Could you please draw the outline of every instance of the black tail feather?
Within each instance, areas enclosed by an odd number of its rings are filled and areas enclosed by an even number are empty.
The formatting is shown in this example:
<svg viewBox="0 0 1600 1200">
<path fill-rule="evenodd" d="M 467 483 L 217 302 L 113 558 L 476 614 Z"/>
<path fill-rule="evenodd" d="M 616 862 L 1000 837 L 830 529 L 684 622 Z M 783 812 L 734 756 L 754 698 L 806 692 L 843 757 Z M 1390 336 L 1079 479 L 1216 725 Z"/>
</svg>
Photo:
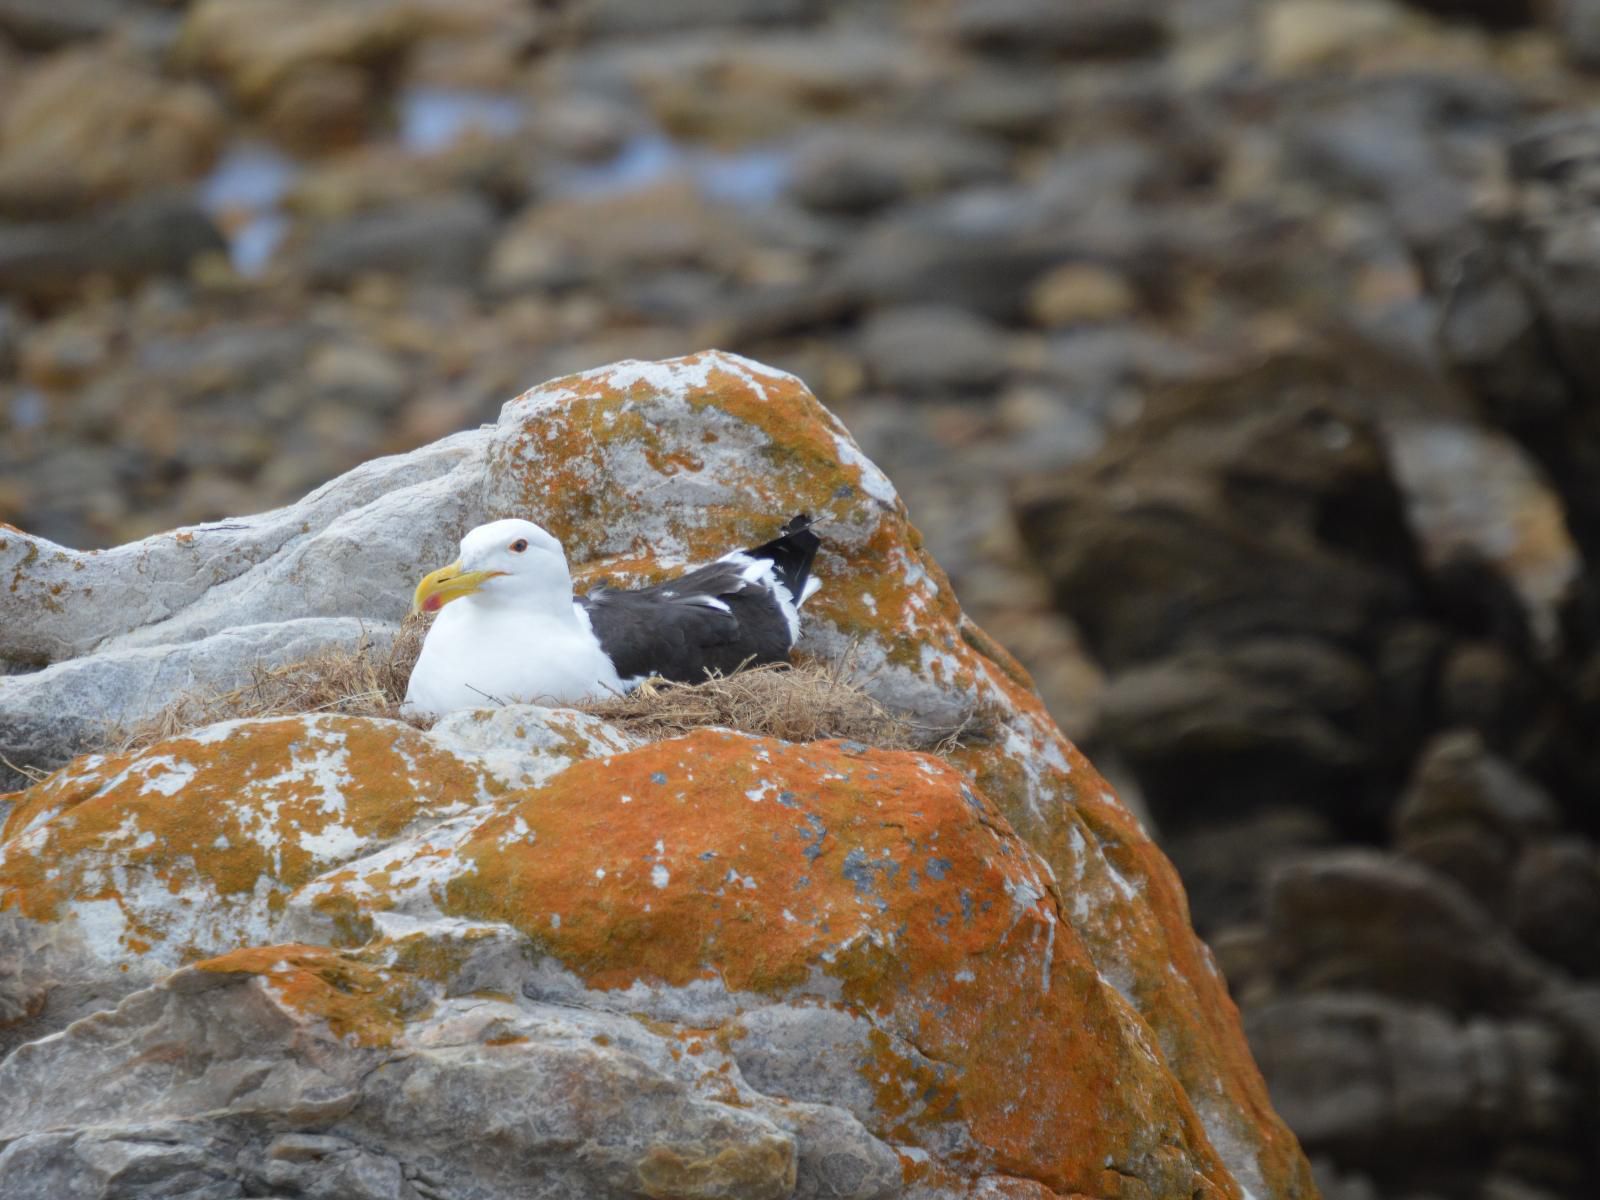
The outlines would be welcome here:
<svg viewBox="0 0 1600 1200">
<path fill-rule="evenodd" d="M 769 559 L 774 562 L 777 574 L 797 603 L 802 599 L 815 555 L 822 542 L 812 528 L 814 522 L 808 514 L 801 513 L 794 516 L 783 528 L 779 537 L 745 552 L 752 557 Z"/>
</svg>

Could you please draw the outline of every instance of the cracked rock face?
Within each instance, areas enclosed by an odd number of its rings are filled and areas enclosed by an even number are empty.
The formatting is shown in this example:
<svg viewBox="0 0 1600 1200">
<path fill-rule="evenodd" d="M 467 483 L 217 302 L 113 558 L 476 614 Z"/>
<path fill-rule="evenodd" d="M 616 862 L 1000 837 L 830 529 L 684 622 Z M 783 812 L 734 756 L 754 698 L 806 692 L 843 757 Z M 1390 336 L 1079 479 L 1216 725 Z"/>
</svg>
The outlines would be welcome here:
<svg viewBox="0 0 1600 1200">
<path fill-rule="evenodd" d="M 0 844 L 0 1188 L 3 1196 L 608 1197 L 1309 1197 L 1315 1194 L 1299 1147 L 1272 1111 L 1209 953 L 1194 936 L 1174 871 L 1092 768 L 1053 726 L 1019 667 L 964 617 L 886 480 L 797 380 L 732 356 L 708 354 L 662 364 L 629 363 L 545 384 L 506 406 L 499 425 L 352 472 L 288 510 L 82 556 L 6 531 L 0 552 L 23 600 L 5 652 L 54 664 L 0 680 L 0 730 L 68 669 L 122 671 L 129 651 L 167 646 L 201 660 L 234 629 L 398 618 L 417 568 L 441 562 L 464 527 L 511 512 L 534 517 L 564 541 L 582 585 L 649 579 L 739 544 L 800 509 L 826 520 L 821 593 L 808 605 L 802 651 L 831 656 L 854 641 L 880 699 L 930 724 L 968 717 L 977 733 L 945 758 L 834 741 L 795 745 L 719 729 L 654 741 L 574 712 L 519 706 L 454 715 L 426 733 L 397 722 L 329 715 L 224 722 L 124 755 L 81 757 L 14 798 Z M 100 598 L 144 575 L 167 580 L 118 606 Z"/>
</svg>

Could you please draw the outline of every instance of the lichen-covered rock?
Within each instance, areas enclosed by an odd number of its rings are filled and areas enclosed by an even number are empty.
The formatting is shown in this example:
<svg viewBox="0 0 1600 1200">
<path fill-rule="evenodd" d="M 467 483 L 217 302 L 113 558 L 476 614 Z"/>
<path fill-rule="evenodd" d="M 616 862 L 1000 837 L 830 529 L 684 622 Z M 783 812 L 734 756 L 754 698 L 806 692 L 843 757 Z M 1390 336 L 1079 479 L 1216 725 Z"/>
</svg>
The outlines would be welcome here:
<svg viewBox="0 0 1600 1200">
<path fill-rule="evenodd" d="M 57 666 L 0 680 L 0 729 L 8 685 L 113 656 L 90 648 L 192 644 L 233 624 L 280 624 L 313 594 L 319 616 L 392 620 L 419 558 L 488 516 L 531 515 L 564 541 L 581 583 L 647 580 L 761 535 L 795 510 L 818 516 L 826 540 L 800 649 L 822 657 L 854 652 L 875 695 L 933 729 L 968 722 L 969 737 L 944 758 L 835 742 L 800 746 L 719 730 L 654 742 L 569 711 L 519 707 L 456 714 L 426 733 L 395 722 L 332 716 L 229 722 L 122 757 L 82 759 L 20 796 L 0 842 L 0 1030 L 12 1051 L 0 1066 L 0 1191 L 64 1179 L 88 1195 L 109 1194 L 128 1171 L 197 1172 L 239 1192 L 303 1189 L 324 1170 L 361 1196 L 913 1196 L 1308 1197 L 1315 1193 L 1296 1142 L 1274 1115 L 1211 957 L 1194 936 L 1173 869 L 1048 717 L 1021 669 L 964 616 L 886 479 L 797 380 L 740 358 L 710 353 L 664 363 L 627 363 L 546 384 L 507 405 L 496 427 L 339 479 L 295 507 L 216 531 L 214 552 L 175 572 L 184 550 L 171 535 L 100 556 L 72 556 L 8 532 L 20 616 L 12 643 L 56 647 Z M 98 605 L 98 589 L 126 583 L 136 564 L 174 582 L 159 607 Z M 44 1087 L 43 1080 L 116 1078 L 114 1087 Z"/>
</svg>

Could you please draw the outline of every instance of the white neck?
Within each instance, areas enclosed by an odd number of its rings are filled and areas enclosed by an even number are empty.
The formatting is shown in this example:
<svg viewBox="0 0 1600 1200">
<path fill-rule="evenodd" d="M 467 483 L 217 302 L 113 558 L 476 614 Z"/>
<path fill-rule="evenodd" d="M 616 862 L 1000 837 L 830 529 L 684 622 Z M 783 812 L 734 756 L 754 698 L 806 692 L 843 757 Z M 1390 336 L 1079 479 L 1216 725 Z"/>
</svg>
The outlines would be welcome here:
<svg viewBox="0 0 1600 1200">
<path fill-rule="evenodd" d="M 574 621 L 572 584 L 570 574 L 564 571 L 558 575 L 554 572 L 536 577 L 531 576 L 518 578 L 515 587 L 496 588 L 492 585 L 463 598 L 458 604 L 473 605 L 475 610 L 489 614 L 513 613 L 522 616 L 544 617 L 565 622 Z"/>
</svg>

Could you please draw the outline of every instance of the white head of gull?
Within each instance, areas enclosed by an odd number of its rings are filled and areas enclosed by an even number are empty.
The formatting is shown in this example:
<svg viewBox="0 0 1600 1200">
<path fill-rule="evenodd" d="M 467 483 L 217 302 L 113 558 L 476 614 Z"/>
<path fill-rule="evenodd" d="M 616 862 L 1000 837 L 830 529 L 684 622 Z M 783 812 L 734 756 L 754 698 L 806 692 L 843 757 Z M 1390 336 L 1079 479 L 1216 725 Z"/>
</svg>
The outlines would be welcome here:
<svg viewBox="0 0 1600 1200">
<path fill-rule="evenodd" d="M 560 542 L 539 525 L 523 519 L 505 519 L 474 528 L 462 541 L 459 560 L 426 576 L 416 588 L 413 611 L 438 611 L 408 685 L 406 706 L 425 715 L 513 702 L 567 703 L 618 693 L 652 674 L 689 683 L 755 663 L 786 661 L 799 633 L 798 607 L 817 589 L 809 569 L 820 542 L 804 514 L 794 517 L 773 541 L 733 553 L 657 586 L 631 590 L 597 589 L 575 600 L 569 566 Z"/>
</svg>

